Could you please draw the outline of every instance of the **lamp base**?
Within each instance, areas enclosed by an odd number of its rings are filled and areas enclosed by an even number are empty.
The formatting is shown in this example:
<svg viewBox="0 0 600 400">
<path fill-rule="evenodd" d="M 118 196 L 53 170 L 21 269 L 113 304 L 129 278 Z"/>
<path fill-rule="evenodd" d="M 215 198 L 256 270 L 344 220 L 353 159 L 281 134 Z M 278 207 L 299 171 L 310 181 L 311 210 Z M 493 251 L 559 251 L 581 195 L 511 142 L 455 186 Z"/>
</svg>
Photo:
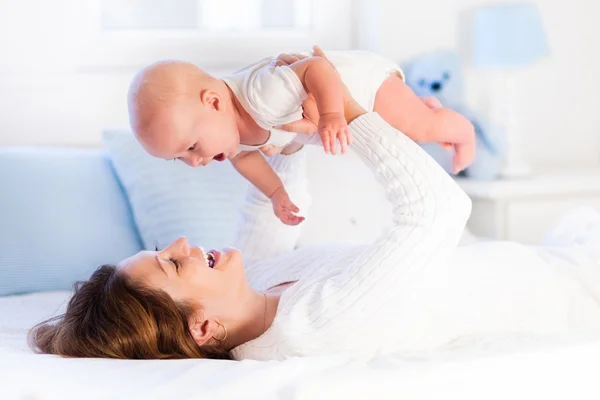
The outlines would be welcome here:
<svg viewBox="0 0 600 400">
<path fill-rule="evenodd" d="M 523 144 L 524 144 L 523 132 L 519 129 L 518 116 L 518 104 L 517 87 L 515 79 L 516 75 L 516 70 L 504 70 L 497 77 L 499 78 L 494 95 L 494 115 L 498 130 L 503 154 L 501 167 L 499 171 L 499 177 L 502 179 L 518 179 L 530 177 L 533 171 L 526 161 Z"/>
</svg>

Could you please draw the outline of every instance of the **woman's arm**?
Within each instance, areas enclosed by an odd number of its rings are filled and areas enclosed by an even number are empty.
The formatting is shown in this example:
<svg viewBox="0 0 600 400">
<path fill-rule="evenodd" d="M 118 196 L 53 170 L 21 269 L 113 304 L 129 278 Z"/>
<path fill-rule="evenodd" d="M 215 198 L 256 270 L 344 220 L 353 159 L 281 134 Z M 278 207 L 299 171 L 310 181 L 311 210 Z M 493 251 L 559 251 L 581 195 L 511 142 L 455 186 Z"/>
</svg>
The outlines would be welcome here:
<svg viewBox="0 0 600 400">
<path fill-rule="evenodd" d="M 291 298 L 286 303 L 294 310 L 281 310 L 285 313 L 300 313 L 308 325 L 303 332 L 322 336 L 331 334 L 336 338 L 343 329 L 344 344 L 359 343 L 361 339 L 372 340 L 367 337 L 370 327 L 355 323 L 357 318 L 365 320 L 377 315 L 388 300 L 402 295 L 404 287 L 429 268 L 435 268 L 443 264 L 453 251 L 458 243 L 471 209 L 470 199 L 444 170 L 414 142 L 390 126 L 376 113 L 359 115 L 365 111 L 355 110 L 350 127 L 354 140 L 353 148 L 385 190 L 387 198 L 392 204 L 394 227 L 346 265 L 341 274 L 321 279 L 313 279 L 310 286 L 300 285 L 289 289 Z"/>
<path fill-rule="evenodd" d="M 289 226 L 282 223 L 273 212 L 272 201 L 253 185 L 249 185 L 248 191 L 239 211 L 239 215 L 234 242 L 234 246 L 240 250 L 247 263 L 276 256 L 293 250 L 301 233 L 301 226 Z M 276 155 L 267 160 L 271 167 L 280 178 L 290 197 L 305 215 L 310 203 L 311 199 L 308 193 L 306 173 L 306 157 L 305 152 L 299 152 L 288 156 Z"/>
</svg>

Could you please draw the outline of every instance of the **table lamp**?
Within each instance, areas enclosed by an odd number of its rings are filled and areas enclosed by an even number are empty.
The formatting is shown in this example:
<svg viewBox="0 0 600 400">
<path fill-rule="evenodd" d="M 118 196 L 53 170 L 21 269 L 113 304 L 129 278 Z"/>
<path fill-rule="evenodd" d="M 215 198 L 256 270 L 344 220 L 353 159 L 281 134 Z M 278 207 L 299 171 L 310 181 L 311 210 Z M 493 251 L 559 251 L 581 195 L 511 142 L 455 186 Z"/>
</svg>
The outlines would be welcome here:
<svg viewBox="0 0 600 400">
<path fill-rule="evenodd" d="M 516 103 L 517 95 L 517 88 L 515 82 L 515 74 L 522 69 L 549 55 L 549 50 L 544 31 L 542 20 L 535 4 L 527 2 L 525 3 L 504 3 L 478 8 L 474 10 L 472 23 L 471 60 L 474 67 L 478 69 L 500 71 L 502 80 L 502 93 L 494 93 L 495 97 L 490 99 L 490 104 L 500 110 L 499 127 L 505 136 L 504 161 L 499 175 L 504 178 L 527 177 L 532 171 L 523 156 L 522 145 L 522 132 L 519 132 Z"/>
</svg>

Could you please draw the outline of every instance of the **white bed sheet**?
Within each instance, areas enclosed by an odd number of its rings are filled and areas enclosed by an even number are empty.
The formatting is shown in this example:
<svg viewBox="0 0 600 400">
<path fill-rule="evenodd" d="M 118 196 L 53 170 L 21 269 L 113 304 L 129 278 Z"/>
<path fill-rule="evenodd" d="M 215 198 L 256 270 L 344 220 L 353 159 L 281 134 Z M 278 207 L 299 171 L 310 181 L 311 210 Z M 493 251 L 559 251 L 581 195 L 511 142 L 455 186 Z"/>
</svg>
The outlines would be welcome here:
<svg viewBox="0 0 600 400">
<path fill-rule="evenodd" d="M 68 297 L 67 291 L 0 298 L 0 399 L 246 399 L 455 399 L 600 399 L 600 335 L 594 334 L 565 338 L 524 338 L 466 339 L 434 353 L 402 354 L 392 357 L 380 357 L 368 362 L 349 362 L 341 358 L 298 358 L 282 362 L 226 361 L 204 360 L 128 361 L 97 359 L 66 359 L 55 356 L 33 354 L 26 346 L 26 330 L 36 322 L 60 311 Z"/>
</svg>

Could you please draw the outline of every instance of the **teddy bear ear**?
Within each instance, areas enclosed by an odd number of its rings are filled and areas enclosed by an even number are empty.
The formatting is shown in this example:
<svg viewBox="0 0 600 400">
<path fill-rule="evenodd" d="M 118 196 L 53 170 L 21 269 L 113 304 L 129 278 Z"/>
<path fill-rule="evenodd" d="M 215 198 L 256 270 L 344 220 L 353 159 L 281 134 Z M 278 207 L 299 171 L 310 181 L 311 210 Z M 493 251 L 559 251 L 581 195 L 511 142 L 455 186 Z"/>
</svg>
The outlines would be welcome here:
<svg viewBox="0 0 600 400">
<path fill-rule="evenodd" d="M 403 62 L 405 63 L 400 63 L 400 66 L 402 70 L 407 77 L 411 75 L 413 67 L 414 67 L 414 62 Z"/>
<path fill-rule="evenodd" d="M 461 69 L 461 61 L 460 57 L 456 52 L 452 51 L 440 51 L 437 56 L 437 61 L 439 64 L 444 66 L 449 75 L 457 74 Z"/>
</svg>

